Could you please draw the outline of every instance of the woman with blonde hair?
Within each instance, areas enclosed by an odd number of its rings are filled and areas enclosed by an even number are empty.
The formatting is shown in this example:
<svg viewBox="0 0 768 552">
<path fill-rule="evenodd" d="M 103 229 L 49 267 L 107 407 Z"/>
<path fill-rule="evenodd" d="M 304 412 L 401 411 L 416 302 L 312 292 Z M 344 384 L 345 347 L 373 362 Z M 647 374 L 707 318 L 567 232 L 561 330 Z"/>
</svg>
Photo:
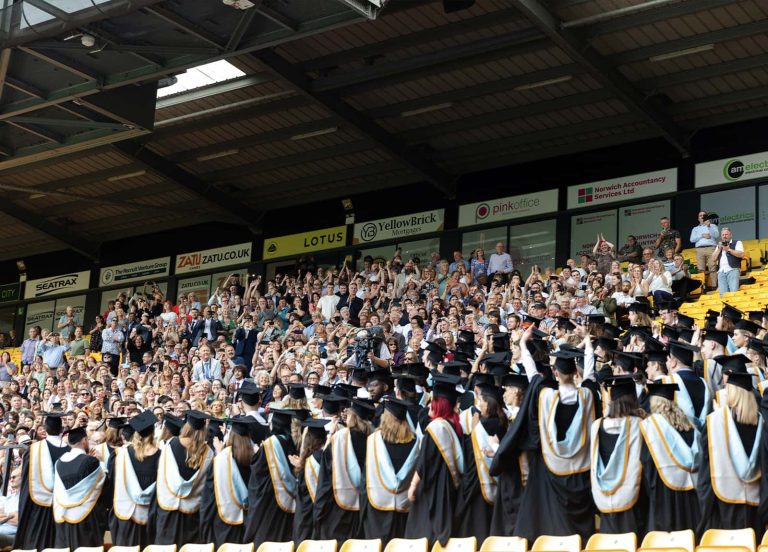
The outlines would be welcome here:
<svg viewBox="0 0 768 552">
<path fill-rule="evenodd" d="M 314 503 L 317 491 L 317 485 L 323 451 L 327 441 L 326 426 L 329 420 L 321 419 L 309 419 L 302 422 L 303 434 L 299 455 L 290 456 L 289 460 L 293 466 L 297 481 L 296 508 L 293 521 L 292 534 L 292 541 L 297 542 L 313 538 L 315 533 L 314 524 Z"/>
<path fill-rule="evenodd" d="M 162 450 L 158 472 L 156 529 L 155 544 L 175 544 L 179 546 L 188 543 L 199 542 L 200 525 L 199 514 L 206 473 L 213 458 L 213 452 L 207 445 L 207 425 L 208 415 L 198 410 L 191 410 L 187 412 L 186 422 L 181 431 L 180 436 L 171 438 Z"/>
<path fill-rule="evenodd" d="M 726 386 L 727 404 L 708 415 L 702 434 L 697 489 L 701 512 L 701 519 L 697 533 L 701 534 L 708 529 L 741 529 L 751 526 L 758 534 L 762 534 L 763 526 L 760 513 L 762 480 L 760 451 L 764 438 L 764 421 L 759 411 L 758 400 L 754 392 L 752 375 L 745 371 L 729 370 Z"/>
<path fill-rule="evenodd" d="M 153 413 L 147 410 L 131 419 L 129 423 L 134 432 L 131 443 L 126 447 L 117 449 L 110 459 L 108 473 L 114 489 L 113 506 L 109 515 L 109 529 L 115 546 L 139 546 L 143 548 L 155 542 L 155 526 L 148 521 L 156 515 L 155 493 L 160 455 L 154 436 L 157 419 Z"/>
<path fill-rule="evenodd" d="M 643 467 L 643 477 L 649 498 L 648 531 L 679 531 L 696 527 L 701 519 L 696 489 L 700 433 L 675 402 L 675 393 L 679 387 L 677 383 L 648 383 L 646 388 L 651 414 L 640 423 L 643 443 L 640 459 Z"/>
</svg>

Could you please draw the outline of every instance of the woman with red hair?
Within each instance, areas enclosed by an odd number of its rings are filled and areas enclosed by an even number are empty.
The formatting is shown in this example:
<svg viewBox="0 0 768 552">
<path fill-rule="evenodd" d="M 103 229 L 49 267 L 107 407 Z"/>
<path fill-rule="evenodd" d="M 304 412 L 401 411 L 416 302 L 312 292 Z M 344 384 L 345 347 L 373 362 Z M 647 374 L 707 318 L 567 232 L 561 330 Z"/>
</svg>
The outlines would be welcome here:
<svg viewBox="0 0 768 552">
<path fill-rule="evenodd" d="M 405 531 L 405 538 L 418 538 L 427 537 L 430 542 L 439 541 L 444 547 L 453 533 L 453 515 L 458 488 L 464 471 L 461 438 L 462 433 L 456 406 L 459 393 L 456 389 L 456 385 L 459 381 L 459 377 L 434 374 L 433 398 L 429 408 L 430 422 L 427 426 L 408 495 L 411 504 Z"/>
</svg>

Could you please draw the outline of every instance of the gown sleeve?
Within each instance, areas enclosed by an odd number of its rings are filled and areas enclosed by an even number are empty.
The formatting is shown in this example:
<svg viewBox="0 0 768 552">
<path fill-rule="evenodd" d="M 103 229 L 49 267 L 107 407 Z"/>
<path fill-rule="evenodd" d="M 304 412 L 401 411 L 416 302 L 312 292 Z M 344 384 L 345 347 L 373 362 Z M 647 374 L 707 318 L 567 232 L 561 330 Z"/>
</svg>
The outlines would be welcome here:
<svg viewBox="0 0 768 552">
<path fill-rule="evenodd" d="M 701 535 L 706 527 L 704 526 L 712 516 L 716 499 L 712 488 L 711 481 L 708 442 L 708 432 L 705 426 L 700 436 L 700 460 L 698 473 L 697 486 L 696 488 L 701 512 L 701 523 L 699 527 L 696 531 L 697 535 Z"/>
<path fill-rule="evenodd" d="M 214 537 L 213 533 L 214 527 L 213 522 L 218 512 L 215 498 L 214 483 L 214 463 L 211 462 L 205 475 L 205 481 L 199 513 L 200 519 L 200 532 L 201 542 L 217 542 Z"/>
</svg>

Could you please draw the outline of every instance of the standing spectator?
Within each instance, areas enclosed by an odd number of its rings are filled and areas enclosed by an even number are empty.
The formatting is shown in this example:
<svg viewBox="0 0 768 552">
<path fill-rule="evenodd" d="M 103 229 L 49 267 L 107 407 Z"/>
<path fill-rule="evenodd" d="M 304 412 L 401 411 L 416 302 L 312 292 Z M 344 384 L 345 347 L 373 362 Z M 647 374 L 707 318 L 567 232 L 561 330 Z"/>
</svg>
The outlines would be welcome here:
<svg viewBox="0 0 768 552">
<path fill-rule="evenodd" d="M 718 285 L 720 296 L 729 291 L 734 292 L 739 290 L 739 283 L 741 260 L 744 256 L 744 249 L 741 241 L 734 241 L 732 237 L 732 233 L 729 228 L 724 227 L 721 232 L 721 241 L 714 250 L 713 255 L 718 260 L 719 266 L 717 277 Z"/>
<path fill-rule="evenodd" d="M 59 338 L 59 334 L 54 332 L 49 335 L 45 342 L 41 345 L 41 350 L 43 358 L 43 363 L 48 365 L 51 370 L 57 368 L 64 363 L 64 355 L 70 348 L 69 344 L 62 345 Z"/>
<path fill-rule="evenodd" d="M 472 283 L 476 285 L 485 286 L 487 282 L 488 270 L 488 263 L 485 258 L 485 254 L 483 248 L 478 248 L 474 253 L 470 265 L 471 269 Z"/>
<path fill-rule="evenodd" d="M 115 377 L 117 374 L 118 366 L 120 358 L 120 353 L 125 337 L 122 331 L 118 329 L 118 322 L 117 318 L 113 318 L 110 322 L 108 327 L 102 331 L 102 346 L 101 350 L 102 354 L 109 353 L 109 362 L 112 373 Z"/>
<path fill-rule="evenodd" d="M 696 248 L 696 259 L 698 270 L 706 275 L 705 280 L 708 290 L 714 290 L 717 286 L 717 273 L 714 268 L 717 260 L 714 254 L 720 235 L 717 225 L 713 224 L 705 211 L 698 212 L 698 222 L 700 223 L 691 230 L 690 240 Z"/>
<path fill-rule="evenodd" d="M 84 339 L 82 326 L 77 325 L 69 343 L 72 357 L 84 356 L 90 344 L 88 339 Z"/>
<path fill-rule="evenodd" d="M 337 306 L 341 299 L 339 296 L 334 293 L 334 288 L 331 284 L 326 287 L 326 294 L 318 302 L 318 308 L 325 322 L 330 322 L 331 319 L 336 312 Z"/>
<path fill-rule="evenodd" d="M 253 319 L 251 315 L 245 315 L 242 327 L 238 327 L 235 331 L 233 338 L 233 344 L 235 347 L 235 352 L 236 356 L 243 358 L 245 365 L 250 369 L 252 365 L 252 359 L 256 351 L 257 339 L 257 332 L 253 326 Z"/>
<path fill-rule="evenodd" d="M 96 315 L 95 320 L 94 326 L 90 329 L 90 347 L 88 348 L 90 352 L 101 352 L 103 343 L 102 338 L 102 334 L 104 327 L 104 318 L 100 315 Z"/>
<path fill-rule="evenodd" d="M 12 378 L 18 374 L 18 370 L 15 364 L 11 361 L 11 357 L 9 351 L 3 351 L 0 355 L 0 384 L 4 387 L 14 379 Z"/>
<path fill-rule="evenodd" d="M 505 252 L 505 247 L 502 242 L 498 242 L 495 247 L 495 253 L 492 254 L 489 260 L 488 267 L 488 274 L 491 278 L 496 274 L 501 274 L 503 283 L 507 283 L 508 276 L 513 270 L 513 264 L 510 255 Z"/>
<path fill-rule="evenodd" d="M 223 376 L 221 362 L 219 359 L 212 357 L 210 348 L 208 346 L 204 346 L 199 349 L 200 357 L 200 361 L 193 366 L 192 381 L 197 382 L 203 379 L 210 382 L 214 380 L 221 380 Z"/>
<path fill-rule="evenodd" d="M 21 361 L 22 365 L 31 365 L 35 359 L 35 354 L 39 341 L 40 329 L 37 325 L 29 329 L 28 333 L 29 337 L 25 339 L 21 346 Z"/>
<path fill-rule="evenodd" d="M 65 309 L 65 313 L 61 316 L 57 325 L 61 337 L 68 339 L 72 333 L 74 333 L 76 327 L 82 323 L 74 314 L 74 309 L 70 304 Z"/>
<path fill-rule="evenodd" d="M 596 242 L 592 252 L 597 265 L 597 270 L 599 273 L 604 275 L 609 273 L 611 268 L 611 264 L 615 258 L 615 246 L 606 240 L 602 234 L 598 234 Z"/>
<path fill-rule="evenodd" d="M 453 253 L 453 262 L 449 266 L 449 272 L 452 273 L 460 268 L 457 267 L 463 264 L 465 268 L 468 272 L 470 267 L 468 262 L 463 258 L 463 253 L 459 250 L 455 250 Z"/>
<path fill-rule="evenodd" d="M 627 238 L 627 243 L 618 250 L 618 261 L 641 262 L 642 258 L 643 249 L 638 243 L 636 237 L 630 234 Z"/>
<path fill-rule="evenodd" d="M 662 228 L 655 242 L 655 247 L 658 251 L 658 257 L 663 257 L 665 248 L 672 248 L 675 253 L 679 253 L 682 248 L 682 242 L 680 233 L 676 230 L 672 229 L 670 221 L 668 217 L 662 217 L 660 221 Z"/>
</svg>

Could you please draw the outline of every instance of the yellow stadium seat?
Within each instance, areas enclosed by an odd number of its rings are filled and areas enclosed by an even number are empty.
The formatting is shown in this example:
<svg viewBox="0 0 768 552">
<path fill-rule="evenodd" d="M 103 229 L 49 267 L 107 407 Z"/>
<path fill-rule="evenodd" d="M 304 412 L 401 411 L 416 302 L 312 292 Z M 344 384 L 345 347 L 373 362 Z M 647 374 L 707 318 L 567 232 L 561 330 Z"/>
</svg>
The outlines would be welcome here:
<svg viewBox="0 0 768 552">
<path fill-rule="evenodd" d="M 214 552 L 215 545 L 213 543 L 201 544 L 197 544 L 189 543 L 182 546 L 179 552 Z"/>
<path fill-rule="evenodd" d="M 349 539 L 343 543 L 340 549 L 340 552 L 381 552 L 382 547 L 382 543 L 381 539 L 362 540 L 360 539 Z"/>
<path fill-rule="evenodd" d="M 561 536 L 550 536 L 542 535 L 537 538 L 531 550 L 532 551 L 563 552 L 581 552 L 581 539 L 580 535 Z"/>
<path fill-rule="evenodd" d="M 136 545 L 137 546 L 111 546 L 109 549 L 110 552 L 140 552 L 140 546 Z M 82 552 L 85 548 L 79 548 L 74 552 Z"/>
<path fill-rule="evenodd" d="M 217 550 L 217 552 L 254 552 L 254 543 L 243 544 L 223 543 Z M 293 544 L 294 543 L 290 542 L 290 549 L 286 549 L 285 552 L 293 552 Z"/>
<path fill-rule="evenodd" d="M 94 547 L 80 547 L 76 548 L 74 552 L 104 552 L 104 546 L 98 546 Z M 137 552 L 139 547 L 126 547 Z M 114 546 L 110 549 L 115 548 Z M 116 547 L 119 548 L 121 547 Z"/>
<path fill-rule="evenodd" d="M 385 548 L 384 552 L 428 552 L 428 538 L 414 539 L 402 539 L 396 538 L 390 540 Z"/>
<path fill-rule="evenodd" d="M 468 537 L 466 538 L 451 538 L 443 547 L 438 541 L 433 545 L 432 552 L 476 552 L 477 540 L 475 537 Z"/>
<path fill-rule="evenodd" d="M 49 548 L 43 549 L 43 551 L 41 552 L 70 552 L 70 547 L 65 547 L 67 548 Z"/>
<path fill-rule="evenodd" d="M 637 547 L 637 538 L 635 533 L 616 534 L 600 533 L 595 533 L 589 540 L 584 551 L 614 551 L 635 552 Z"/>
<path fill-rule="evenodd" d="M 176 552 L 176 547 L 175 543 L 170 545 L 149 545 L 145 547 L 143 552 Z"/>
<path fill-rule="evenodd" d="M 720 550 L 726 550 L 736 552 L 755 552 L 756 538 L 754 530 L 749 528 L 735 530 L 709 529 L 703 535 L 697 551 L 706 552 Z"/>
<path fill-rule="evenodd" d="M 648 533 L 644 538 L 639 552 L 650 550 L 667 550 L 671 552 L 694 552 L 695 544 L 695 538 L 693 530 L 684 530 L 675 532 L 653 531 Z"/>
<path fill-rule="evenodd" d="M 37 552 L 37 550 L 35 549 L 14 549 L 10 552 Z"/>
<path fill-rule="evenodd" d="M 258 552 L 294 552 L 294 543 L 291 541 L 287 542 L 263 542 L 259 547 Z"/>
<path fill-rule="evenodd" d="M 527 539 L 520 537 L 506 537 L 490 536 L 483 542 L 479 552 L 528 552 Z"/>
<path fill-rule="evenodd" d="M 298 545 L 296 552 L 337 552 L 337 540 L 305 540 Z"/>
</svg>

